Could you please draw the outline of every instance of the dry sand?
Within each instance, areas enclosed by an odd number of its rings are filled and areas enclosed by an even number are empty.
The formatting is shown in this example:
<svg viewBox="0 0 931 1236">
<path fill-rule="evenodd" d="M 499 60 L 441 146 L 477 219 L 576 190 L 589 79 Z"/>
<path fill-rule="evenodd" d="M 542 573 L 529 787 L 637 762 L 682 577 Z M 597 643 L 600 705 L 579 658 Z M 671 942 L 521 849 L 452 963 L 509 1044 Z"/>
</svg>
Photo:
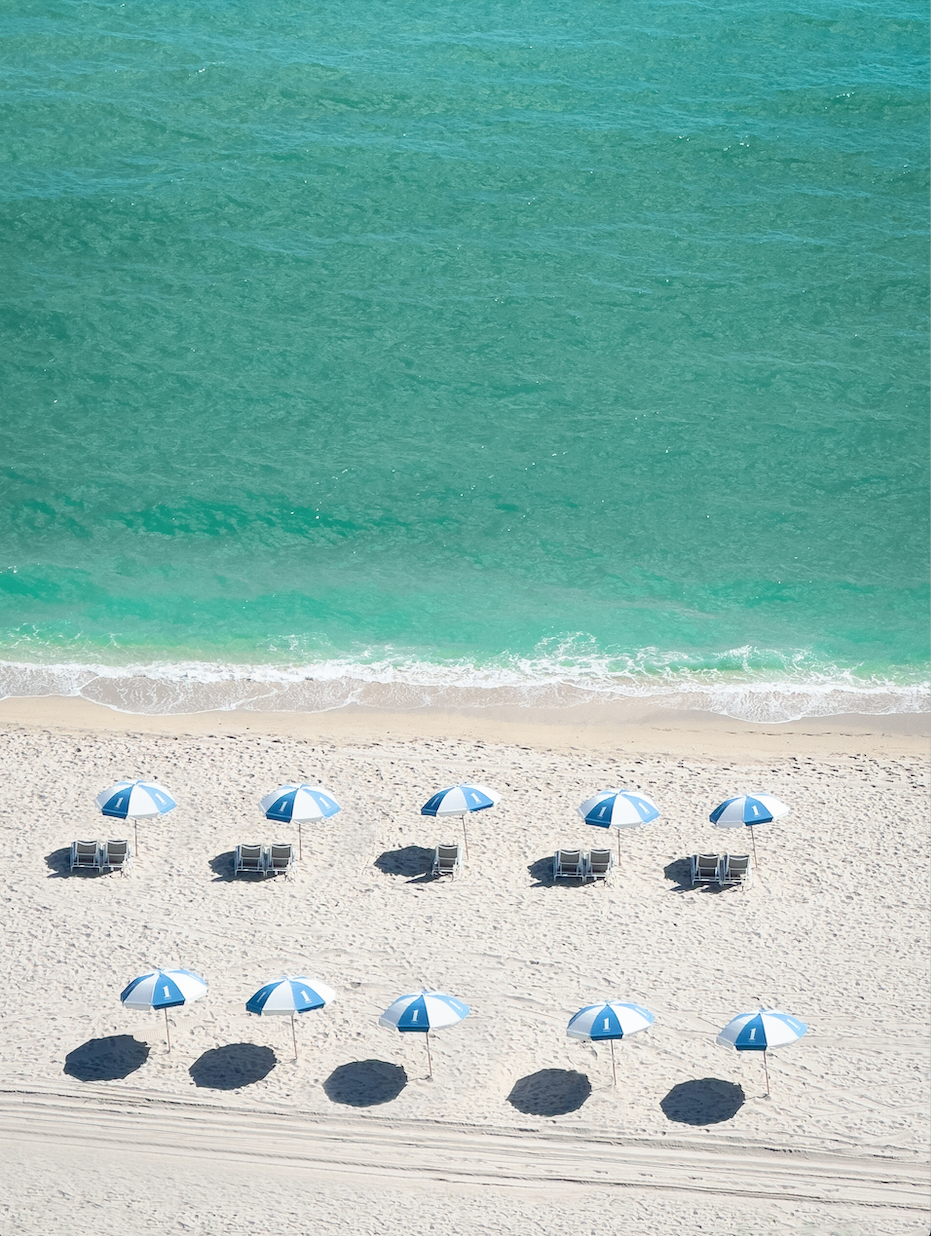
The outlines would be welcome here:
<svg viewBox="0 0 931 1236">
<path fill-rule="evenodd" d="M 68 701 L 7 701 L 0 712 L 3 979 L 0 1233 L 32 1233 L 579 1232 L 719 1233 L 925 1233 L 928 1229 L 928 762 L 921 732 L 861 719 L 776 730 L 669 720 L 588 734 L 540 721 L 490 720 L 486 742 L 475 718 L 296 717 L 135 718 Z M 620 783 L 647 791 L 662 807 L 661 821 L 621 835 L 622 864 L 610 886 L 551 885 L 546 872 L 555 847 L 596 843 L 574 809 L 592 791 Z M 165 819 L 140 824 L 140 850 L 131 876 L 70 876 L 65 856 L 71 839 L 112 836 L 93 807 L 94 793 L 121 776 L 154 778 L 171 788 L 180 806 Z M 296 832 L 260 819 L 259 796 L 291 777 L 323 782 L 343 803 L 341 815 L 304 835 L 304 857 L 293 880 L 232 880 L 231 852 L 238 841 L 294 840 Z M 707 811 L 728 794 L 763 787 L 790 802 L 793 814 L 756 832 L 760 859 L 753 887 L 720 892 L 685 888 L 684 859 L 699 850 L 745 849 L 746 837 L 710 828 Z M 418 808 L 435 789 L 463 779 L 495 786 L 503 802 L 469 821 L 470 860 L 455 882 L 424 879 L 430 847 L 457 834 L 457 824 L 421 818 Z M 761 1060 L 716 1048 L 713 1036 L 734 1014 L 762 1003 L 786 1009 L 810 1024 L 802 1042 L 770 1057 L 773 1097 L 765 1099 Z M 428 1081 L 422 1041 L 377 1027 L 377 1016 L 398 994 L 427 985 L 452 992 L 473 1007 L 464 1024 L 432 1036 L 435 1079 Z M 118 992 L 145 968 L 183 964 L 209 979 L 207 998 L 172 1015 L 172 1053 L 167 1054 L 161 1020 L 123 1011 Z M 578 1007 L 606 998 L 641 1001 L 657 1015 L 654 1030 L 618 1045 L 618 1088 L 611 1086 L 610 1052 L 566 1039 L 565 1024 Z M 246 1015 L 247 996 L 281 971 L 316 975 L 338 990 L 337 1002 L 299 1022 L 300 1060 L 292 1061 L 288 1021 Z"/>
</svg>

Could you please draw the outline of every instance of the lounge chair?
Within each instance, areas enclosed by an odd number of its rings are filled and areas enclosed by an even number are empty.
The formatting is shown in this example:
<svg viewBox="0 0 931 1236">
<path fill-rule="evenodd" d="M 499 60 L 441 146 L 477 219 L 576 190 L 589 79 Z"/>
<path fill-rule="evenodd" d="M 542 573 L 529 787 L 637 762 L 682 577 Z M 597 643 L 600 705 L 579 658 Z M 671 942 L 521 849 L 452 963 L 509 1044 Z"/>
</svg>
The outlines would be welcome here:
<svg viewBox="0 0 931 1236">
<path fill-rule="evenodd" d="M 71 851 L 71 870 L 82 869 L 100 871 L 100 854 L 98 841 L 81 841 L 77 840 L 72 842 Z"/>
<path fill-rule="evenodd" d="M 457 876 L 461 870 L 461 862 L 460 851 L 458 843 L 452 844 L 437 844 L 432 869 L 433 876 L 437 877 L 446 875 Z"/>
<path fill-rule="evenodd" d="M 265 855 L 262 846 L 257 844 L 241 844 L 236 847 L 234 862 L 234 873 L 250 873 L 265 874 Z"/>
<path fill-rule="evenodd" d="M 554 856 L 553 869 L 553 879 L 572 878 L 585 879 L 586 865 L 582 850 L 558 850 Z"/>
<path fill-rule="evenodd" d="M 285 875 L 290 877 L 293 871 L 295 861 L 293 847 L 290 843 L 273 843 L 265 852 L 265 871 L 267 875 Z"/>
<path fill-rule="evenodd" d="M 731 885 L 740 884 L 747 888 L 752 883 L 752 871 L 750 855 L 726 855 L 722 858 L 719 879 L 721 885 Z"/>
<path fill-rule="evenodd" d="M 597 849 L 589 852 L 585 857 L 585 874 L 587 879 L 594 880 L 602 879 L 606 881 L 613 869 L 614 863 L 614 855 L 612 849 Z"/>
<path fill-rule="evenodd" d="M 691 866 L 691 882 L 693 886 L 698 883 L 720 883 L 720 856 L 716 854 L 699 854 L 691 856 L 690 862 Z"/>
<path fill-rule="evenodd" d="M 99 863 L 100 869 L 109 871 L 118 870 L 122 873 L 128 872 L 132 864 L 132 850 L 128 840 L 115 840 L 111 839 L 99 846 Z"/>
</svg>

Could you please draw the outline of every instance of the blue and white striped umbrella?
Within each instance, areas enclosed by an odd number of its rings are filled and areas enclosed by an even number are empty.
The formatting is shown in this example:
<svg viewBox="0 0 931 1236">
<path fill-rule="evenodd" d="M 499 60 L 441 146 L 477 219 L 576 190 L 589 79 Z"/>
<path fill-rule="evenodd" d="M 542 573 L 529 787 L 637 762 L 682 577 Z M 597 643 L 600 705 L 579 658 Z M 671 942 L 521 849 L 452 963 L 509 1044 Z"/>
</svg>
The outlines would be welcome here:
<svg viewBox="0 0 931 1236">
<path fill-rule="evenodd" d="M 169 792 L 159 785 L 142 781 L 121 781 L 111 786 L 96 796 L 95 802 L 104 816 L 123 820 L 133 819 L 135 844 L 138 851 L 138 820 L 152 818 L 173 810 L 177 804 Z"/>
<path fill-rule="evenodd" d="M 612 1065 L 614 1084 L 617 1085 L 614 1049 L 614 1040 L 621 1039 L 650 1028 L 655 1020 L 653 1014 L 640 1005 L 621 1002 L 608 1002 L 585 1007 L 572 1017 L 567 1028 L 567 1035 L 575 1039 L 596 1041 L 607 1040 L 611 1042 Z"/>
<path fill-rule="evenodd" d="M 246 1005 L 247 1011 L 256 1015 L 291 1016 L 293 1046 L 295 1059 L 298 1055 L 294 1021 L 295 1015 L 321 1008 L 335 999 L 335 991 L 319 981 L 302 976 L 285 976 L 265 985 L 250 998 Z"/>
<path fill-rule="evenodd" d="M 455 998 L 443 993 L 431 991 L 424 991 L 401 996 L 395 1000 L 379 1018 L 379 1025 L 394 1028 L 401 1032 L 424 1033 L 427 1050 L 429 1074 L 432 1078 L 432 1064 L 429 1045 L 429 1031 L 456 1024 L 465 1018 L 470 1010 L 468 1005 Z"/>
<path fill-rule="evenodd" d="M 169 1052 L 171 1048 L 166 1010 L 194 1002 L 204 996 L 207 990 L 207 982 L 195 973 L 185 969 L 170 969 L 148 972 L 134 979 L 122 992 L 120 998 L 124 1007 L 139 1010 L 163 1010 L 165 1017 L 166 1035 Z"/>
<path fill-rule="evenodd" d="M 421 809 L 421 815 L 433 817 L 460 816 L 462 820 L 466 856 L 468 856 L 468 841 L 465 823 L 465 819 L 468 814 L 489 808 L 499 803 L 500 797 L 495 791 L 482 786 L 461 784 L 440 791 L 433 795 Z"/>
<path fill-rule="evenodd" d="M 267 819 L 288 823 L 297 823 L 299 836 L 299 856 L 302 857 L 302 843 L 301 826 L 303 822 L 312 822 L 330 818 L 341 810 L 339 803 L 324 787 L 301 784 L 285 784 L 261 799 L 260 806 Z"/>
<path fill-rule="evenodd" d="M 768 1068 L 766 1061 L 766 1052 L 797 1042 L 807 1032 L 808 1026 L 796 1018 L 780 1011 L 768 1009 L 760 1009 L 740 1014 L 730 1021 L 716 1037 L 717 1044 L 734 1048 L 738 1051 L 758 1051 L 763 1053 L 765 1076 L 768 1096 L 770 1092 Z"/>
<path fill-rule="evenodd" d="M 635 791 L 619 790 L 601 791 L 587 800 L 578 808 L 578 813 L 587 824 L 607 829 L 611 828 L 620 829 L 644 826 L 659 817 L 660 813 L 655 803 L 647 796 Z"/>
<path fill-rule="evenodd" d="M 157 784 L 140 781 L 120 781 L 96 796 L 95 802 L 104 816 L 121 819 L 130 818 L 134 820 L 152 818 L 170 811 L 176 807 L 176 802 L 167 790 Z"/>
<path fill-rule="evenodd" d="M 719 805 L 710 814 L 710 822 L 721 828 L 732 828 L 769 822 L 787 815 L 791 809 L 772 795 L 762 793 L 755 795 L 746 795 L 729 799 Z"/>
<path fill-rule="evenodd" d="M 451 816 L 460 816 L 492 807 L 500 800 L 500 795 L 486 787 L 461 784 L 440 791 L 433 795 L 421 809 L 421 815 L 434 817 Z"/>
</svg>

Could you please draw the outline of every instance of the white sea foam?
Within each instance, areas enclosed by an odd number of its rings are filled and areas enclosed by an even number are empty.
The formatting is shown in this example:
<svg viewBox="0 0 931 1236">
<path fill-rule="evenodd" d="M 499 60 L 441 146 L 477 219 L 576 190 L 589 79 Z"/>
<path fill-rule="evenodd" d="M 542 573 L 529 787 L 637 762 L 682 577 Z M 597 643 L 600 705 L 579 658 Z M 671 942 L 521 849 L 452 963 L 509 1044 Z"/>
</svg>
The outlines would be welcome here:
<svg viewBox="0 0 931 1236">
<path fill-rule="evenodd" d="M 47 663 L 0 661 L 0 697 L 63 696 L 83 698 L 128 713 L 158 715 L 223 710 L 324 712 L 354 704 L 401 710 L 429 707 L 469 708 L 505 705 L 556 707 L 627 700 L 650 700 L 669 708 L 708 711 L 741 720 L 770 723 L 850 713 L 880 715 L 931 712 L 931 692 L 925 679 L 898 680 L 816 663 L 804 652 L 787 657 L 745 648 L 732 650 L 709 662 L 647 648 L 632 659 L 585 653 L 572 643 L 539 650 L 539 656 L 511 658 L 482 666 L 467 661 L 433 662 L 387 653 L 286 664 L 227 664 L 192 661 L 112 665 L 71 662 Z"/>
</svg>

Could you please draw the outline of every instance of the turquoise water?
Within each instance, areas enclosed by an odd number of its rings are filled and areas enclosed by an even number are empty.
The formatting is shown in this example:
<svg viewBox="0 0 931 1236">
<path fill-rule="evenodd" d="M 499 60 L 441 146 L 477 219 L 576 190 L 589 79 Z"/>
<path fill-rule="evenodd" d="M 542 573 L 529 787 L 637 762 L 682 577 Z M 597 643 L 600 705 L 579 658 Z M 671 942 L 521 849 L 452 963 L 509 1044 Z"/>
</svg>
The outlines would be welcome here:
<svg viewBox="0 0 931 1236">
<path fill-rule="evenodd" d="M 393 683 L 423 702 L 486 698 L 663 693 L 703 707 L 763 715 L 919 709 L 927 673 L 927 10 L 916 3 L 703 3 L 393 4 L 74 3 L 26 1 L 7 7 L 0 198 L 6 272 L 0 291 L 3 371 L 0 689 L 82 691 L 105 678 L 127 708 L 249 703 L 229 682 L 262 682 L 266 706 L 329 706 L 360 697 L 360 684 Z M 171 686 L 171 699 L 125 693 L 141 676 Z"/>
</svg>

